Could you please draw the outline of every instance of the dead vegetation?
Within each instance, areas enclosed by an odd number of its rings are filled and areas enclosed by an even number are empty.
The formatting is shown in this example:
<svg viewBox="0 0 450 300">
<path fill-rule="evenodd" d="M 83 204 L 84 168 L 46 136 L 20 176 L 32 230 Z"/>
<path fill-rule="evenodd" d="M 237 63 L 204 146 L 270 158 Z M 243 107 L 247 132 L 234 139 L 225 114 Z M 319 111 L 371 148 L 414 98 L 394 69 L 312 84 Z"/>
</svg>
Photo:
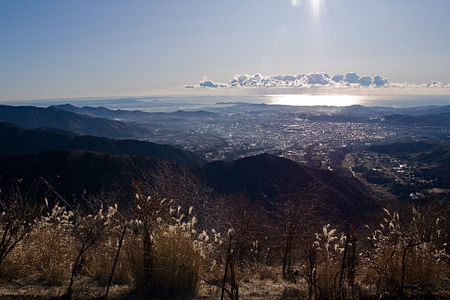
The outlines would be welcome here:
<svg viewBox="0 0 450 300">
<path fill-rule="evenodd" d="M 87 298 L 136 299 L 192 299 L 196 298 L 231 299 L 413 299 L 418 298 L 443 299 L 449 296 L 448 222 L 447 217 L 413 206 L 403 211 L 386 208 L 375 224 L 361 228 L 348 227 L 339 229 L 327 224 L 312 232 L 310 227 L 305 225 L 305 215 L 296 213 L 294 208 L 285 203 L 282 224 L 268 232 L 251 213 L 242 213 L 229 224 L 231 228 L 228 232 L 219 232 L 211 228 L 207 230 L 199 228 L 193 207 L 184 207 L 169 199 L 136 195 L 132 214 L 123 217 L 117 206 L 93 202 L 88 211 L 57 204 L 50 206 L 46 198 L 41 204 L 32 206 L 26 203 L 22 194 L 7 194 L 1 199 L 0 246 L 0 269 L 1 295 L 40 296 L 46 298 L 83 299 Z"/>
</svg>

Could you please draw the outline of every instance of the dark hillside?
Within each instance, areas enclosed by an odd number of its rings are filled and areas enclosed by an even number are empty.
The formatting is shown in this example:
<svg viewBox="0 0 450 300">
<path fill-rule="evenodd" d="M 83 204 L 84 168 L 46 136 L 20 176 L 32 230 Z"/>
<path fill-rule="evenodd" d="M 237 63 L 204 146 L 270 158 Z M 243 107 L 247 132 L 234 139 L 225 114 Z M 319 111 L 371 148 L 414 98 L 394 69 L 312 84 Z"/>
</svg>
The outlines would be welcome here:
<svg viewBox="0 0 450 300">
<path fill-rule="evenodd" d="M 413 160 L 424 163 L 450 163 L 450 145 L 443 144 L 425 141 L 420 142 L 398 143 L 393 143 L 373 146 L 369 148 L 370 151 L 394 155 L 403 158 Z"/>
<path fill-rule="evenodd" d="M 450 188 L 450 145 L 426 141 L 420 141 L 422 142 L 395 143 L 373 146 L 369 148 L 370 151 L 387 154 L 412 163 L 418 163 L 422 167 L 416 169 L 416 176 L 433 182 L 428 188 L 436 187 L 439 188 Z"/>
<path fill-rule="evenodd" d="M 441 126 L 448 127 L 450 123 L 450 116 L 447 112 L 447 114 L 430 114 L 416 115 L 418 116 L 400 114 L 388 115 L 384 116 L 381 120 L 385 123 L 401 125 L 429 126 Z"/>
<path fill-rule="evenodd" d="M 145 194 L 157 193 L 164 197 L 173 197 L 180 194 L 191 200 L 190 194 L 198 184 L 190 176 L 189 171 L 186 167 L 160 159 L 149 157 L 130 155 L 119 155 L 103 154 L 86 151 L 63 150 L 42 152 L 18 156 L 5 156 L 0 158 L 0 184 L 2 191 L 6 191 L 10 186 L 12 180 L 18 181 L 23 191 L 28 191 L 35 183 L 39 183 L 39 189 L 35 192 L 38 199 L 48 194 L 51 198 L 55 196 L 40 179 L 42 178 L 50 184 L 52 188 L 68 201 L 73 202 L 83 201 L 81 197 L 102 194 L 113 196 L 119 202 L 126 205 L 133 200 L 138 187 Z"/>
<path fill-rule="evenodd" d="M 312 208 L 314 216 L 330 220 L 358 222 L 378 208 L 369 191 L 356 181 L 350 181 L 329 171 L 313 169 L 284 158 L 265 154 L 246 158 L 232 162 L 215 162 L 202 167 L 188 167 L 149 156 L 129 155 L 114 155 L 83 151 L 64 150 L 42 152 L 18 156 L 5 156 L 0 159 L 0 185 L 3 189 L 7 188 L 11 181 L 21 178 L 23 188 L 30 187 L 33 182 L 41 178 L 46 180 L 64 197 L 76 202 L 83 194 L 94 195 L 101 193 L 114 194 L 118 202 L 125 203 L 133 201 L 136 187 L 141 188 L 144 193 L 153 194 L 180 200 L 187 205 L 194 205 L 200 218 L 214 219 L 221 224 L 225 224 L 225 219 L 232 217 L 226 212 L 233 210 L 236 203 L 232 201 L 222 201 L 222 199 L 231 199 L 238 195 L 246 200 L 239 204 L 249 206 L 242 209 L 253 210 L 255 214 L 262 218 L 277 215 L 283 202 L 292 201 L 300 209 L 306 205 Z M 44 186 L 38 197 L 48 193 Z"/>
<path fill-rule="evenodd" d="M 12 106 L 0 105 L 0 121 L 16 124 L 25 128 L 35 128 L 46 127 L 60 129 L 77 133 L 82 134 L 115 138 L 137 138 L 150 134 L 145 129 L 122 122 L 90 117 L 85 115 L 81 115 L 56 108 L 42 108 L 30 106 Z"/>
<path fill-rule="evenodd" d="M 193 153 L 179 149 L 169 145 L 162 145 L 148 142 L 133 140 L 119 140 L 90 136 L 84 136 L 60 130 L 47 129 L 43 128 L 37 129 L 24 129 L 15 125 L 0 122 L 0 139 L 3 145 L 0 149 L 0 155 L 17 155 L 50 150 L 60 150 L 64 149 L 83 150 L 93 151 L 102 153 L 138 155 L 150 156 L 176 162 L 180 164 L 191 165 L 200 165 L 204 163 L 203 159 Z"/>
<path fill-rule="evenodd" d="M 283 201 L 287 199 L 300 205 L 307 202 L 312 202 L 320 214 L 332 214 L 336 217 L 347 219 L 360 219 L 366 214 L 376 209 L 376 205 L 372 198 L 369 190 L 357 181 L 341 177 L 329 171 L 313 169 L 290 160 L 267 154 L 257 155 L 231 162 L 217 162 L 209 164 L 204 167 L 204 174 L 207 184 L 218 192 L 223 193 L 245 193 L 253 203 L 260 205 L 270 212 L 277 209 L 277 201 Z"/>
</svg>

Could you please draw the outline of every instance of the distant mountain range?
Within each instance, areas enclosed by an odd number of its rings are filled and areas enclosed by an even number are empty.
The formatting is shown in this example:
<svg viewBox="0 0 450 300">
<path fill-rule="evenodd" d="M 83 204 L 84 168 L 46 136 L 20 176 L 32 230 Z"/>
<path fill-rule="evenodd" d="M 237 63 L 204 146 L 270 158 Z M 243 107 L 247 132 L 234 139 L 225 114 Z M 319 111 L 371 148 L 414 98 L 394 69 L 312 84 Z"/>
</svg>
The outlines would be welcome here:
<svg viewBox="0 0 450 300">
<path fill-rule="evenodd" d="M 169 145 L 162 145 L 149 142 L 133 140 L 118 140 L 84 135 L 80 135 L 66 131 L 45 128 L 33 129 L 25 129 L 13 124 L 0 122 L 0 139 L 3 145 L 0 148 L 0 155 L 17 155 L 50 150 L 72 149 L 73 150 L 88 150 L 103 153 L 137 155 L 150 156 L 187 165 L 200 165 L 206 163 L 201 157 L 191 152 L 185 151 Z"/>
<path fill-rule="evenodd" d="M 382 117 L 381 120 L 382 122 L 392 124 L 412 125 L 431 126 L 439 126 L 450 127 L 450 113 L 444 114 L 445 113 L 437 114 L 407 115 L 401 114 L 387 115 Z"/>
<path fill-rule="evenodd" d="M 416 116 L 420 115 L 441 114 L 450 114 L 450 105 L 444 106 L 422 106 L 402 108 L 391 107 L 387 107 L 379 106 L 371 107 L 359 105 L 350 105 L 352 106 L 341 107 L 336 114 L 340 115 L 366 117 L 380 117 L 388 115 L 407 115 Z"/>
<path fill-rule="evenodd" d="M 93 117 L 102 118 L 113 120 L 119 120 L 129 122 L 145 122 L 162 118 L 178 118 L 201 119 L 205 119 L 217 117 L 217 114 L 212 112 L 202 110 L 198 111 L 186 111 L 180 110 L 168 113 L 164 112 L 145 112 L 137 110 L 120 110 L 122 109 L 113 110 L 103 107 L 92 107 L 88 106 L 80 107 L 74 106 L 70 104 L 64 104 L 49 107 L 52 108 L 63 110 L 79 114 L 86 115 Z"/>
<path fill-rule="evenodd" d="M 37 128 L 44 127 L 60 129 L 81 134 L 114 138 L 138 138 L 151 134 L 148 130 L 142 128 L 128 123 L 92 117 L 71 112 L 60 109 L 54 107 L 44 108 L 29 106 L 12 106 L 0 105 L 0 121 L 12 123 L 16 124 L 25 128 Z"/>
<path fill-rule="evenodd" d="M 404 125 L 441 126 L 449 126 L 450 122 L 450 106 L 429 106 L 405 108 L 379 107 L 367 107 L 359 105 L 354 105 L 340 108 L 334 107 L 325 108 L 323 107 L 294 107 L 290 110 L 295 113 L 300 113 L 303 117 L 314 121 L 331 122 L 382 122 L 391 124 Z M 70 104 L 63 104 L 49 107 L 89 116 L 128 122 L 149 122 L 161 119 L 213 119 L 220 115 L 216 113 L 202 110 L 198 111 L 178 111 L 170 113 L 160 112 L 145 112 L 136 110 L 132 111 L 126 110 L 113 110 L 103 107 L 77 107 Z M 235 105 L 237 109 L 241 108 L 261 110 L 262 109 L 268 110 L 277 109 L 283 110 L 286 108 L 275 105 L 253 104 L 239 103 Z M 233 110 L 233 107 L 226 108 Z"/>
<path fill-rule="evenodd" d="M 114 138 L 131 138 L 136 139 L 151 138 L 152 132 L 140 124 L 144 123 L 161 122 L 199 120 L 205 121 L 220 117 L 217 113 L 202 110 L 198 111 L 177 111 L 169 113 L 163 112 L 146 112 L 135 110 L 114 110 L 103 107 L 79 107 L 68 104 L 64 104 L 42 108 L 27 106 L 10 106 L 0 105 L 0 121 L 10 122 L 26 128 L 34 128 L 45 127 L 61 129 L 77 133 Z M 359 105 L 354 105 L 347 107 L 326 109 L 322 107 L 296 107 L 292 108 L 292 113 L 299 113 L 302 117 L 321 122 L 378 122 L 399 125 L 442 126 L 446 127 L 450 126 L 450 106 L 437 107 L 433 106 L 406 108 L 374 107 L 366 107 Z M 279 106 L 248 104 L 246 105 L 237 105 L 238 108 L 243 106 L 247 109 L 274 109 Z"/>
</svg>

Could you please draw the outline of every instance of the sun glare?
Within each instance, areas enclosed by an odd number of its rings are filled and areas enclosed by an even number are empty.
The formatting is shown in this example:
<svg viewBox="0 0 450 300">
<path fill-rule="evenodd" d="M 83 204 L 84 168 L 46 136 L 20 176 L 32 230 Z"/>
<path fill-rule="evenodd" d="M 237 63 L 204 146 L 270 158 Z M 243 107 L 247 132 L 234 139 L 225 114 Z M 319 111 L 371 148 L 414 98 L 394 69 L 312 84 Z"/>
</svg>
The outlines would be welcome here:
<svg viewBox="0 0 450 300">
<path fill-rule="evenodd" d="M 302 1 L 300 0 L 291 0 L 291 5 L 295 7 L 299 7 L 302 3 Z"/>
<path fill-rule="evenodd" d="M 310 4 L 313 16 L 315 17 L 313 18 L 318 18 L 320 16 L 321 8 L 322 10 L 323 0 L 310 0 Z"/>
<path fill-rule="evenodd" d="M 281 105 L 300 106 L 348 106 L 357 104 L 361 101 L 358 96 L 350 95 L 315 95 L 293 94 L 286 94 L 284 95 L 275 95 L 271 96 L 271 104 Z"/>
</svg>

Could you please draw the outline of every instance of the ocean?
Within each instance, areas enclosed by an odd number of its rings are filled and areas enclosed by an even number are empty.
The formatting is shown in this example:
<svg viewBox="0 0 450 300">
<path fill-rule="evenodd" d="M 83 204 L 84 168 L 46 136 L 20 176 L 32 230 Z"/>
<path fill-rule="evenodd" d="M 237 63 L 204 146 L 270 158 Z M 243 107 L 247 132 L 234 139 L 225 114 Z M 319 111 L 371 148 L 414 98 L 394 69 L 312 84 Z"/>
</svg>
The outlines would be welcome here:
<svg viewBox="0 0 450 300">
<path fill-rule="evenodd" d="M 212 110 L 219 108 L 236 104 L 256 104 L 279 105 L 308 106 L 344 106 L 355 105 L 372 106 L 395 107 L 401 108 L 423 106 L 439 106 L 450 105 L 450 95 L 384 95 L 380 96 L 368 95 L 347 95 L 325 94 L 276 94 L 272 95 L 244 96 L 164 96 L 130 97 L 92 98 L 73 98 L 28 100 L 0 101 L 1 104 L 10 105 L 30 105 L 44 107 L 69 103 L 76 106 L 83 107 L 81 106 L 105 107 L 111 109 L 138 110 L 150 112 L 170 112 L 180 110 Z"/>
</svg>

